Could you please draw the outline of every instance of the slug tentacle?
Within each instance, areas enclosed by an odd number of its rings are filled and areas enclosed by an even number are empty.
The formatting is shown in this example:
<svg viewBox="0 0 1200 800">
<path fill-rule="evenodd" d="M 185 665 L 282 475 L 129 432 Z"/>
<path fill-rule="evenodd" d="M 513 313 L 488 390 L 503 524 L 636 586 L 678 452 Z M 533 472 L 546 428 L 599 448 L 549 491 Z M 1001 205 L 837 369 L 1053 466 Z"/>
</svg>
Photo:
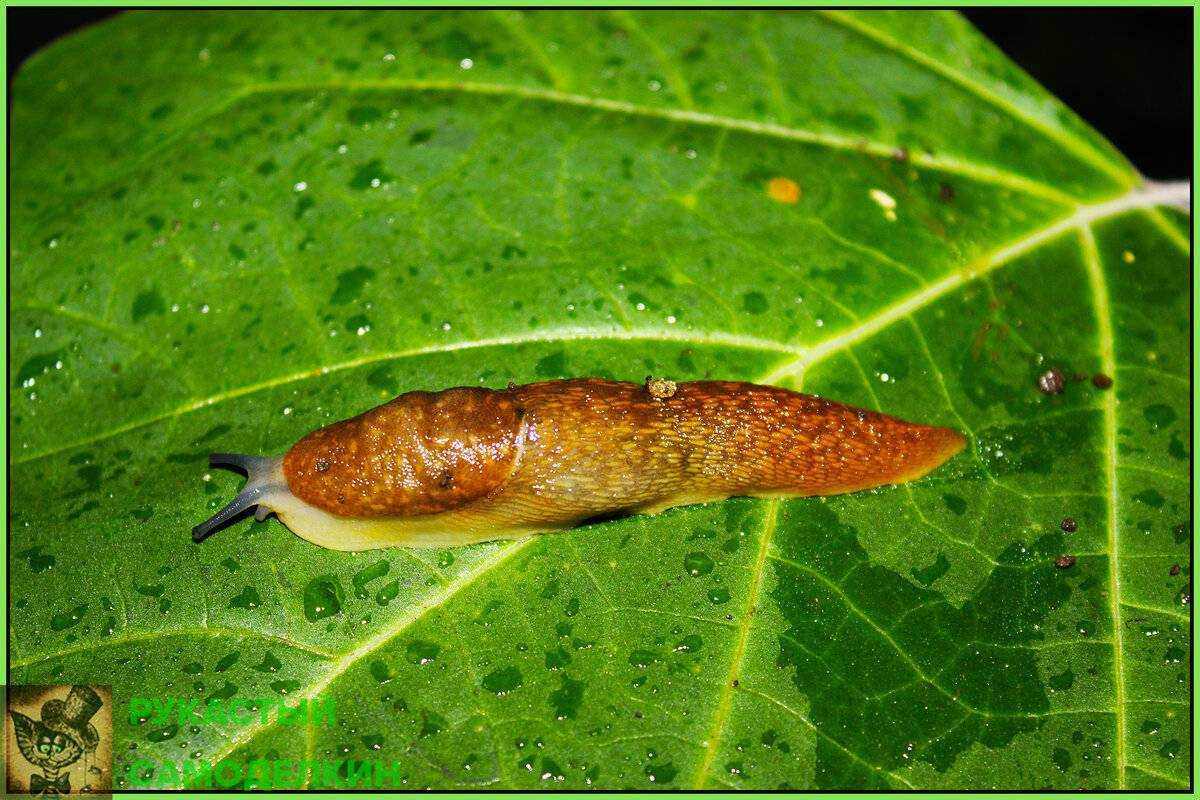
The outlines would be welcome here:
<svg viewBox="0 0 1200 800">
<path fill-rule="evenodd" d="M 250 508 L 257 506 L 256 519 L 262 522 L 272 510 L 271 500 L 287 490 L 282 471 L 282 457 L 268 457 L 226 453 L 214 453 L 209 456 L 210 466 L 231 467 L 246 473 L 248 480 L 240 493 L 228 504 L 207 520 L 191 529 L 193 541 L 200 542 Z"/>
</svg>

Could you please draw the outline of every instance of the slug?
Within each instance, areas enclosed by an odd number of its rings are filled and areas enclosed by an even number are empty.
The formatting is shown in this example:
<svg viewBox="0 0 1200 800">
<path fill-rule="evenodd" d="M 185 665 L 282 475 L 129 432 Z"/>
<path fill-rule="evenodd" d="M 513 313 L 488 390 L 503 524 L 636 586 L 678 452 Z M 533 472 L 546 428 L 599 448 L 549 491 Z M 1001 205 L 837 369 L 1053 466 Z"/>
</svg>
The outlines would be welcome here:
<svg viewBox="0 0 1200 800">
<path fill-rule="evenodd" d="M 312 431 L 279 458 L 213 453 L 211 464 L 244 469 L 249 479 L 240 495 L 192 532 L 197 542 L 253 506 L 260 521 L 272 512 L 295 534 L 324 547 L 351 552 L 393 546 L 438 547 L 525 536 L 570 527 L 591 519 L 628 514 L 656 514 L 668 508 L 737 496 L 774 497 L 829 495 L 906 482 L 923 476 L 963 449 L 965 437 L 951 429 L 922 425 L 776 387 L 739 382 L 649 380 L 644 384 L 595 379 L 571 379 L 512 386 L 505 390 L 469 387 L 409 392 L 358 416 Z"/>
</svg>

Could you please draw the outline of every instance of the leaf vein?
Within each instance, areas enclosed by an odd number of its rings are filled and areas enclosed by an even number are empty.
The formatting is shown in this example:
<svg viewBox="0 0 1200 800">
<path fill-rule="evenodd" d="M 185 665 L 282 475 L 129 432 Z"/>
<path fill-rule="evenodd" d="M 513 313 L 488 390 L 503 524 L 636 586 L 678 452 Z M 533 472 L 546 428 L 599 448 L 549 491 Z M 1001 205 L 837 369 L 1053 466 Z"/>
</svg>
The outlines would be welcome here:
<svg viewBox="0 0 1200 800">
<path fill-rule="evenodd" d="M 728 674 L 723 684 L 709 735 L 705 747 L 705 752 L 693 782 L 693 787 L 701 790 L 711 775 L 711 768 L 717 754 L 725 727 L 732 710 L 733 689 L 742 669 L 747 645 L 758 606 L 771 541 L 777 526 L 780 501 L 774 500 L 767 503 L 756 561 L 751 576 L 750 587 L 740 623 Z"/>
</svg>

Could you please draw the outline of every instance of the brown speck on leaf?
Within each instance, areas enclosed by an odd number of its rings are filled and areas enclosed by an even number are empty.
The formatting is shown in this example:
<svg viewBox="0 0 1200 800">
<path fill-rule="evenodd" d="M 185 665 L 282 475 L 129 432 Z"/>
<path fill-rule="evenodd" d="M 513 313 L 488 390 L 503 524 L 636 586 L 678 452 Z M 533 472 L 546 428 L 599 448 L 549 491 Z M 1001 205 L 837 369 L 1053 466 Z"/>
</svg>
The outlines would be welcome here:
<svg viewBox="0 0 1200 800">
<path fill-rule="evenodd" d="M 1056 368 L 1052 368 L 1038 377 L 1037 384 L 1039 391 L 1048 395 L 1056 395 L 1063 392 L 1065 383 L 1064 377 L 1061 371 Z"/>
<path fill-rule="evenodd" d="M 450 472 L 444 472 L 439 481 L 439 486 L 443 489 L 449 489 L 453 486 L 454 478 L 453 474 Z"/>
<path fill-rule="evenodd" d="M 1072 567 L 1076 562 L 1076 556 L 1065 554 L 1059 556 L 1055 561 L 1055 566 L 1061 569 L 1066 569 Z"/>
<path fill-rule="evenodd" d="M 982 354 L 988 335 L 992 329 L 992 323 L 984 319 L 972 339 L 971 354 L 972 359 L 977 361 Z"/>
<path fill-rule="evenodd" d="M 939 195 L 942 201 L 947 202 L 952 202 L 955 197 L 955 188 L 950 184 L 943 182 L 939 184 Z"/>
<path fill-rule="evenodd" d="M 740 683 L 738 679 L 733 679 L 732 683 L 732 687 L 736 688 L 739 687 Z"/>
<path fill-rule="evenodd" d="M 1175 576 L 1179 574 L 1181 570 L 1180 564 L 1173 564 L 1170 568 L 1169 573 L 1171 576 Z"/>
<path fill-rule="evenodd" d="M 1060 521 L 1060 526 L 1063 531 L 1071 534 L 1077 530 L 1077 523 L 1075 519 L 1070 517 L 1065 517 Z"/>
<path fill-rule="evenodd" d="M 1103 373 L 1096 373 L 1092 378 L 1092 382 L 1095 387 L 1099 389 L 1107 389 L 1111 387 L 1113 383 L 1112 378 Z"/>
<path fill-rule="evenodd" d="M 660 400 L 666 399 L 674 396 L 677 391 L 677 385 L 675 382 L 661 378 L 657 379 L 647 376 L 646 383 L 646 389 L 653 398 Z"/>
<path fill-rule="evenodd" d="M 511 391 L 515 390 L 517 386 L 515 382 L 510 380 L 508 381 L 506 389 L 511 392 Z"/>
<path fill-rule="evenodd" d="M 639 710 L 635 710 L 633 716 L 637 719 L 642 719 L 643 717 L 643 712 Z"/>
<path fill-rule="evenodd" d="M 323 459 L 318 459 L 314 465 L 317 471 L 322 473 L 327 472 L 330 468 L 330 464 L 327 460 Z"/>
</svg>

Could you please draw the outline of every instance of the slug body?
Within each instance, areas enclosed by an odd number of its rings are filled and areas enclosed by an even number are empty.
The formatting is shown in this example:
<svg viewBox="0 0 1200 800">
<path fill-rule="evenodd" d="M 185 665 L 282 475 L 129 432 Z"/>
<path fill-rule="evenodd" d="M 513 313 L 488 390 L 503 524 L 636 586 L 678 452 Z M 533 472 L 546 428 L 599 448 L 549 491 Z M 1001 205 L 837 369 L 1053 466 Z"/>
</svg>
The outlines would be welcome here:
<svg viewBox="0 0 1200 800">
<path fill-rule="evenodd" d="M 239 498 L 193 532 L 197 541 L 254 504 L 261 519 L 273 511 L 293 532 L 317 544 L 339 550 L 363 550 L 390 546 L 437 547 L 516 537 L 569 527 L 599 516 L 657 513 L 671 507 L 738 496 L 775 497 L 840 494 L 920 478 L 962 449 L 966 440 L 957 431 L 913 423 L 775 387 L 725 381 L 629 383 L 595 379 L 570 379 L 495 390 L 457 387 L 433 393 L 414 390 L 359 416 L 310 432 L 280 458 L 215 455 L 212 461 L 242 467 L 251 477 Z"/>
</svg>

